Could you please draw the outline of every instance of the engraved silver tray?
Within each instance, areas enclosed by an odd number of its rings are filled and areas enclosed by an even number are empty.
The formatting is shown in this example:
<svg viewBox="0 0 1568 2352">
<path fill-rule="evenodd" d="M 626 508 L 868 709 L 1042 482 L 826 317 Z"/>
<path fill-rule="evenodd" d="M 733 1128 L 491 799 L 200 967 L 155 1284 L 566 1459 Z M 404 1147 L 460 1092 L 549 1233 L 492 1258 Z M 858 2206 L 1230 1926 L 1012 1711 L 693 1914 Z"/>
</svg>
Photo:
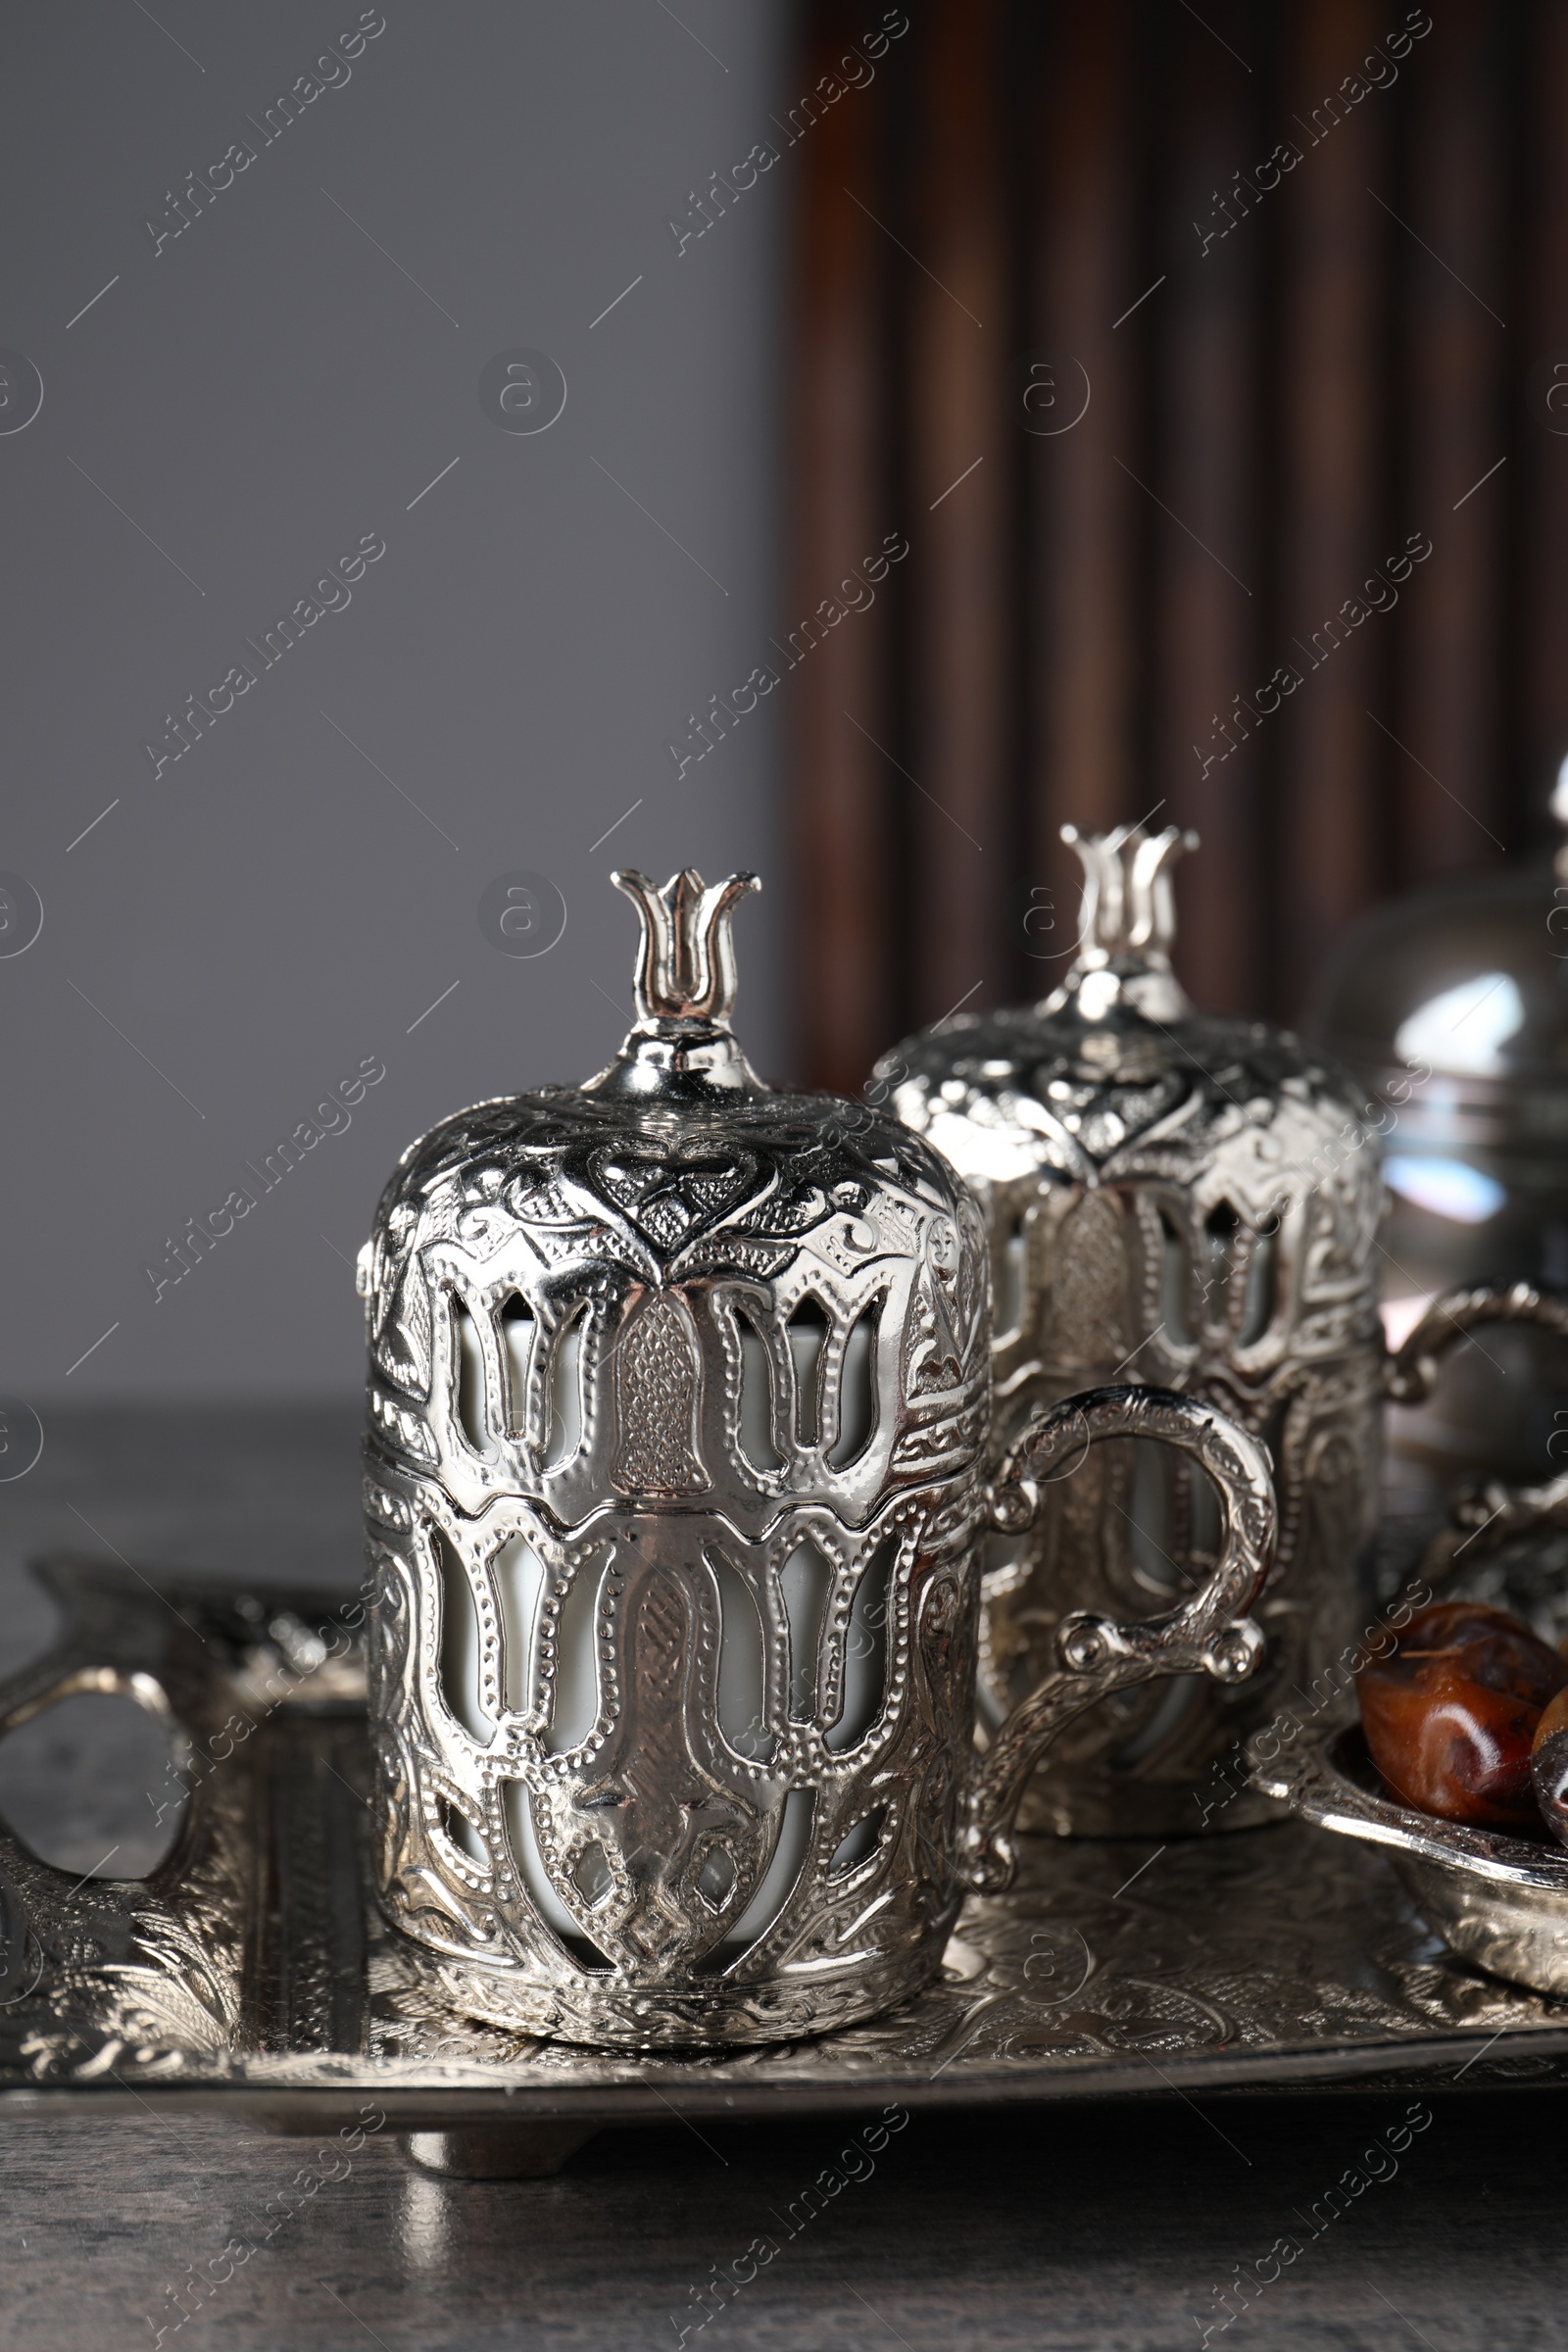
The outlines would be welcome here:
<svg viewBox="0 0 1568 2352">
<path fill-rule="evenodd" d="M 550 2043 L 459 2018 L 436 1999 L 428 1961 L 381 1921 L 369 1897 L 368 1765 L 359 1652 L 318 1599 L 276 1589 L 237 1602 L 231 1590 L 58 1560 L 40 1571 L 69 1617 L 59 1645 L 0 1688 L 0 1733 L 70 1691 L 122 1690 L 165 1718 L 176 1754 L 200 1759 L 180 1833 L 167 1859 L 144 1881 L 72 1880 L 0 1829 L 0 2117 L 135 2101 L 242 2111 L 263 2127 L 314 2132 L 375 2105 L 422 2160 L 466 2171 L 546 2171 L 602 2125 L 923 2104 L 1442 2082 L 1541 2083 L 1568 2080 L 1568 2001 L 1522 1990 L 1460 1961 L 1430 1932 L 1380 1852 L 1300 1822 L 1171 1841 L 1027 1839 L 1018 1886 L 1004 1897 L 969 1900 L 948 1950 L 944 1979 L 914 2002 L 870 2024 L 788 2045 L 651 2058 Z"/>
</svg>

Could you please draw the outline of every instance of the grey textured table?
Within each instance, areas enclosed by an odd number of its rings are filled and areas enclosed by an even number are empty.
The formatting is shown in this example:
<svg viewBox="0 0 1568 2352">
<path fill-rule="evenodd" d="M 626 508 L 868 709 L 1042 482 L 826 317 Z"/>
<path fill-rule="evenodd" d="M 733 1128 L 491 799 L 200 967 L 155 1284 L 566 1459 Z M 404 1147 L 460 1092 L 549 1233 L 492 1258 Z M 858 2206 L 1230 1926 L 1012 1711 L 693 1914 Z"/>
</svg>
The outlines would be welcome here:
<svg viewBox="0 0 1568 2352">
<path fill-rule="evenodd" d="M 1184 2346 L 1233 2328 L 1265 2345 L 1530 2346 L 1562 2340 L 1565 2277 L 1555 2093 L 1432 2091 L 1428 2123 L 1394 2155 L 1409 2093 L 1290 2100 L 1164 2095 L 1089 2108 L 917 2114 L 872 2154 L 853 2127 L 826 2117 L 751 2127 L 714 2122 L 604 2132 L 559 2178 L 535 2182 L 459 2181 L 419 2173 L 381 2132 L 322 2163 L 311 2145 L 179 2113 L 10 2123 L 0 2137 L 1 2347 L 140 2344 L 655 2347 L 696 2342 L 765 2346 Z M 246 1583 L 285 1579 L 341 1591 L 357 1572 L 357 1478 L 351 1414 L 51 1416 L 43 1461 L 0 1497 L 0 1668 L 14 1667 L 49 1639 L 50 1605 L 25 1581 L 26 1556 L 63 1547 Z M 111 1701 L 72 1702 L 0 1752 L 0 1802 L 57 1860 L 87 1871 L 118 1842 L 117 1870 L 156 1847 L 146 1757 Z M 210 2295 L 172 2299 L 194 2265 L 211 2275 L 231 2240 L 258 2248 Z"/>
</svg>

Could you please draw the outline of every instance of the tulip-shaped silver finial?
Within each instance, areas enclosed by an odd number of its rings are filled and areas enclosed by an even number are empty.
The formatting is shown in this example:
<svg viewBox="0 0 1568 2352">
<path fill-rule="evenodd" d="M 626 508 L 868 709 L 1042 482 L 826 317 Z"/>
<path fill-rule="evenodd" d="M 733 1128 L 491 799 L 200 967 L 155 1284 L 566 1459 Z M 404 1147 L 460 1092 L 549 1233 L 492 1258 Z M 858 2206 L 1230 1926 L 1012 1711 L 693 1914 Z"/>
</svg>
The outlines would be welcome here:
<svg viewBox="0 0 1568 2352">
<path fill-rule="evenodd" d="M 1173 826 L 1150 835 L 1140 826 L 1119 826 L 1103 834 L 1084 833 L 1065 823 L 1060 837 L 1076 850 L 1085 869 L 1078 956 L 1061 989 L 1049 1002 L 1054 1011 L 1073 1001 L 1084 1017 L 1096 1020 L 1123 1003 L 1153 1019 L 1168 1020 L 1189 1009 L 1188 1001 L 1170 966 L 1170 950 L 1176 927 L 1171 872 L 1177 857 L 1200 846 L 1196 832 Z"/>
<path fill-rule="evenodd" d="M 737 982 L 731 927 L 733 907 L 741 898 L 761 888 L 759 876 L 745 871 L 709 888 L 694 867 L 673 875 L 661 892 L 647 876 L 634 869 L 616 869 L 611 876 L 613 885 L 636 903 L 643 926 L 634 996 L 639 1021 L 695 1018 L 726 1026 L 732 1013 Z"/>
<path fill-rule="evenodd" d="M 633 987 L 637 1021 L 616 1058 L 585 1091 L 657 1095 L 713 1088 L 758 1089 L 761 1085 L 729 1029 L 738 979 L 730 925 L 736 903 L 761 886 L 758 875 L 742 871 L 709 887 L 695 868 L 685 868 L 661 888 L 636 869 L 615 869 L 611 881 L 637 906 L 642 928 Z"/>
</svg>

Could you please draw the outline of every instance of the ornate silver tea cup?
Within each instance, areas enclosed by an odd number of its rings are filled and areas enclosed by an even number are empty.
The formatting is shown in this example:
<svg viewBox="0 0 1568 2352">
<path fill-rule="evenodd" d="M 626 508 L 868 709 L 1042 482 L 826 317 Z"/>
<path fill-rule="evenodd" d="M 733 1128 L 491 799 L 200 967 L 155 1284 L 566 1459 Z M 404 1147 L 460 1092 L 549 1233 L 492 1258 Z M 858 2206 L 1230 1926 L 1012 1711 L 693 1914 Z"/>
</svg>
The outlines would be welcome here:
<svg viewBox="0 0 1568 2352">
<path fill-rule="evenodd" d="M 439 1995 L 462 2011 L 539 2034 L 643 2048 L 746 2042 L 822 2032 L 904 2000 L 933 1976 L 965 1889 L 1007 1883 L 1012 1816 L 1035 1759 L 1095 1699 L 1160 1675 L 1242 1679 L 1262 1649 L 1247 1611 L 1271 1554 L 1275 1511 L 1264 1447 L 1206 1403 L 1150 1390 L 1104 1389 L 1037 1414 L 987 1484 L 991 1364 L 987 1245 L 973 1198 L 927 1143 L 867 1106 L 764 1087 L 732 1036 L 731 910 L 754 877 L 708 889 L 689 871 L 660 890 L 640 874 L 615 875 L 643 919 L 634 1027 L 611 1067 L 587 1084 L 488 1102 L 445 1121 L 403 1155 L 360 1262 L 370 1350 L 365 1490 L 370 1583 L 370 1719 L 376 1756 L 379 1896 L 391 1921 L 429 1953 Z M 1062 1623 L 1051 1664 L 981 1752 L 974 1737 L 981 1543 L 989 1527 L 1022 1530 L 1103 1437 L 1160 1439 L 1202 1466 L 1219 1494 L 1217 1555 L 1189 1597 L 1146 1622 L 1084 1611 Z"/>
<path fill-rule="evenodd" d="M 1268 1657 L 1244 1690 L 1208 1676 L 1129 1690 L 1076 1722 L 1027 1788 L 1020 1824 L 1064 1835 L 1157 1835 L 1250 1826 L 1275 1811 L 1245 1780 L 1244 1742 L 1332 1674 L 1348 1680 L 1371 1603 L 1383 1400 L 1429 1396 L 1442 1355 L 1485 1323 L 1563 1322 L 1563 1309 L 1521 1285 L 1455 1292 L 1438 1299 L 1393 1359 L 1379 1320 L 1380 1134 L 1391 1104 L 1367 1103 L 1333 1062 L 1283 1030 L 1195 1010 L 1172 971 L 1172 863 L 1197 836 L 1128 827 L 1086 837 L 1064 827 L 1086 869 L 1076 961 L 1045 1003 L 953 1017 L 884 1056 L 868 1091 L 940 1150 L 976 1192 L 986 1224 L 996 1289 L 993 1457 L 999 1460 L 1032 1412 L 1093 1383 L 1139 1378 L 1209 1402 L 1252 1433 L 1272 1460 L 1279 1523 L 1277 1561 L 1256 1611 Z M 1176 1596 L 1206 1571 L 1216 1544 L 1213 1498 L 1183 1461 L 1119 1446 L 1089 1462 L 1018 1535 L 988 1539 L 979 1678 L 983 1720 L 996 1725 L 1054 1662 L 1062 1625 L 1084 1607 L 1114 1614 Z"/>
</svg>

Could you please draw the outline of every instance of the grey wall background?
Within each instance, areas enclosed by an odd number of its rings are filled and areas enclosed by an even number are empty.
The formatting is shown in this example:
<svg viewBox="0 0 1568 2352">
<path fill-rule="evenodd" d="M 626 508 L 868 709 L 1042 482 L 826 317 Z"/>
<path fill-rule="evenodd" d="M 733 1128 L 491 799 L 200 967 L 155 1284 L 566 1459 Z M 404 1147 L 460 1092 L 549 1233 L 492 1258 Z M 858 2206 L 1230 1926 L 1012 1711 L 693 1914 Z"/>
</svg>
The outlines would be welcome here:
<svg viewBox="0 0 1568 2352">
<path fill-rule="evenodd" d="M 666 745 L 765 657 L 774 620 L 775 322 L 785 161 L 681 250 L 668 221 L 700 226 L 691 196 L 767 136 L 784 63 L 782 0 L 384 0 L 384 27 L 339 70 L 315 62 L 363 21 L 356 5 L 198 6 L 12 0 L 0 35 L 0 148 L 6 258 L 0 340 L 39 370 L 44 403 L 25 429 L 0 433 L 0 502 L 9 570 L 1 865 L 38 894 L 44 927 L 26 952 L 0 959 L 6 1148 L 0 1161 L 0 1388 L 37 1408 L 100 1396 L 352 1395 L 361 1380 L 362 1329 L 350 1265 L 396 1152 L 437 1117 L 470 1100 L 600 1067 L 626 1028 L 634 916 L 606 881 L 612 865 L 759 867 L 773 887 L 741 914 L 743 1031 L 761 1067 L 779 1067 L 780 863 L 773 805 L 778 696 L 680 780 Z M 211 1209 L 364 1058 L 386 1077 L 157 1302 L 143 1268 Z M 478 904 L 493 878 L 522 868 L 548 876 L 568 912 L 559 945 L 533 960 L 502 954 L 480 933 Z M 521 346 L 547 352 L 568 387 L 559 420 L 535 436 L 498 429 L 476 390 L 492 355 Z M 368 533 L 386 554 L 269 669 L 244 651 Z M 245 660 L 257 682 L 155 778 L 166 716 Z M 256 159 L 155 251 L 191 171 L 208 172 L 240 140 Z M 267 109 L 302 77 L 347 73 L 266 144 Z M 28 377 L 14 367 L 6 420 L 28 407 Z"/>
</svg>

